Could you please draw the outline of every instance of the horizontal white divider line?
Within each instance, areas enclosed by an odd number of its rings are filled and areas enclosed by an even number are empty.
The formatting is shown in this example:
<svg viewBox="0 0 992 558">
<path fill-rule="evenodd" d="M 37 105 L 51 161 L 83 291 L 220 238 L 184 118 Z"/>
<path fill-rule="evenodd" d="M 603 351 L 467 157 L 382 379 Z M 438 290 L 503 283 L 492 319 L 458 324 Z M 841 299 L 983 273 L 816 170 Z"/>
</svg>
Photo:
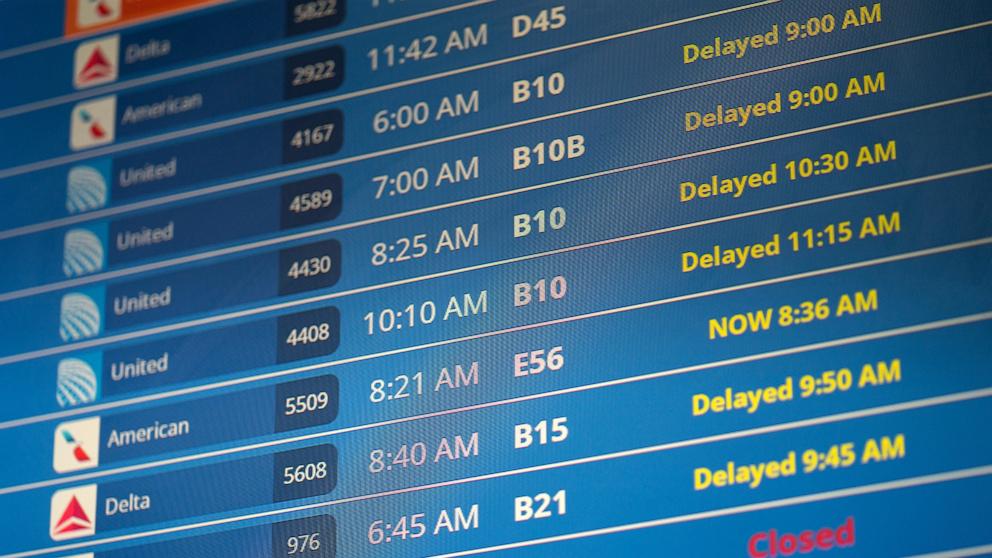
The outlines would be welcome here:
<svg viewBox="0 0 992 558">
<path fill-rule="evenodd" d="M 870 494 L 985 476 L 992 474 L 992 465 L 897 480 L 770 501 L 648 521 L 518 542 L 465 551 L 436 555 L 430 558 L 455 558 L 553 543 L 683 523 L 807 504 L 862 495 Z M 935 554 L 926 556 L 971 556 L 974 554 Z"/>
<path fill-rule="evenodd" d="M 81 482 L 121 474 L 262 449 L 315 440 L 346 433 L 366 430 L 530 401 L 654 380 L 665 377 L 708 370 L 854 344 L 936 330 L 992 319 L 992 311 L 984 313 L 965 316 L 823 342 L 689 366 L 631 376 L 493 401 L 342 428 L 334 428 L 318 432 L 172 458 L 164 459 L 92 472 L 0 488 L 0 495 L 64 484 Z"/>
<path fill-rule="evenodd" d="M 976 546 L 936 552 L 924 554 L 914 555 L 908 558 L 960 558 L 992 554 L 992 544 Z"/>
<path fill-rule="evenodd" d="M 410 284 L 562 254 L 646 238 L 653 236 L 807 206 L 904 187 L 955 176 L 989 170 L 992 164 L 979 166 L 847 192 L 720 217 L 596 241 L 439 272 L 383 283 L 275 303 L 132 331 L 0 357 L 1 365 L 110 344 L 170 332 L 283 310 L 369 292 Z M 981 245 L 986 241 L 978 241 Z"/>
<path fill-rule="evenodd" d="M 465 3 L 384 21 L 347 30 L 329 33 L 244 53 L 186 66 L 150 75 L 117 82 L 112 84 L 54 97 L 0 110 L 0 119 L 86 98 L 102 96 L 135 87 L 226 66 L 275 54 L 298 48 L 316 45 L 326 42 L 423 19 L 468 8 L 495 2 L 497 0 L 473 0 Z M 109 34 L 114 31 L 105 31 Z"/>
<path fill-rule="evenodd" d="M 736 439 L 740 439 L 791 430 L 925 408 L 934 406 L 950 404 L 992 396 L 992 388 L 982 389 L 832 415 L 711 436 L 604 454 L 468 477 L 316 503 L 301 505 L 244 515 L 134 533 L 60 546 L 5 555 L 0 558 L 20 558 L 53 552 L 67 551 L 86 547 L 130 540 L 267 517 L 288 513 L 293 513 L 392 496 L 472 483 L 613 460 Z M 966 470 L 985 470 L 992 472 L 992 466 Z"/>
<path fill-rule="evenodd" d="M 332 160 L 270 174 L 270 176 L 288 173 L 287 176 L 380 157 L 527 125 L 641 101 L 681 91 L 689 90 L 830 60 L 965 31 L 990 25 L 992 20 L 982 22 L 813 58 L 697 83 L 596 104 L 551 114 L 381 150 Z M 207 124 L 120 144 L 113 145 L 0 170 L 0 179 L 89 158 L 111 154 L 128 149 L 192 135 L 284 114 L 288 112 L 313 108 L 377 92 L 385 88 L 389 89 L 464 73 L 516 59 L 533 57 L 539 53 L 530 53 L 510 58 L 468 67 L 342 95 L 314 100 L 292 106 Z M 766 0 L 766 2 L 777 2 L 781 0 Z"/>
</svg>

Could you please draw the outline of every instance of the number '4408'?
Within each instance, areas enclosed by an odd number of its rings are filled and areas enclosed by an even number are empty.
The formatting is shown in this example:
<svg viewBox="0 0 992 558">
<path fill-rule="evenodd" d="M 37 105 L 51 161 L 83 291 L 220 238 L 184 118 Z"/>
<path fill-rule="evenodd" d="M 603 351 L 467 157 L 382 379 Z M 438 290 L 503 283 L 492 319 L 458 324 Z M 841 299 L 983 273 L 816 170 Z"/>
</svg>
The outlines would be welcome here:
<svg viewBox="0 0 992 558">
<path fill-rule="evenodd" d="M 318 324 L 313 324 L 308 326 L 292 329 L 286 339 L 286 344 L 296 347 L 299 344 L 304 344 L 315 343 L 328 340 L 330 337 L 330 325 L 326 322 Z"/>
</svg>

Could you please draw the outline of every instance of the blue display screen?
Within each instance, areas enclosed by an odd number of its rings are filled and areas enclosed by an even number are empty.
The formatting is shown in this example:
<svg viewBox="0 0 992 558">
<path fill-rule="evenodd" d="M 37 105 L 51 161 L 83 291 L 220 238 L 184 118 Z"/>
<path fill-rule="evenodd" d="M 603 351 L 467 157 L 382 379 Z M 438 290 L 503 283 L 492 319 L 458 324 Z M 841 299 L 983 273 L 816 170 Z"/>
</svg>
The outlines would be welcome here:
<svg viewBox="0 0 992 558">
<path fill-rule="evenodd" d="M 992 435 L 992 24 L 992 2 L 981 0 L 0 0 L 0 449 L 0 558 L 219 558 L 730 556 L 992 556 Z"/>
</svg>

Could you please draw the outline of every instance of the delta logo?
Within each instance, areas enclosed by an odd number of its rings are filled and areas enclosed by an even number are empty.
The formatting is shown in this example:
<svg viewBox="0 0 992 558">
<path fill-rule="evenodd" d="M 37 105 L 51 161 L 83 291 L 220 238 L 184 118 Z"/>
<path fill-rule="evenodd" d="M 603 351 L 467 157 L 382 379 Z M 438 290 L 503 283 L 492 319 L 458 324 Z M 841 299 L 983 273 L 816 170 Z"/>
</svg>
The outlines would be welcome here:
<svg viewBox="0 0 992 558">
<path fill-rule="evenodd" d="M 50 536 L 53 540 L 58 541 L 95 535 L 96 529 L 97 484 L 58 490 L 53 494 L 51 502 L 50 527 Z"/>
<path fill-rule="evenodd" d="M 85 419 L 63 422 L 56 427 L 54 436 L 53 469 L 58 473 L 66 473 L 95 467 L 99 466 L 100 436 L 100 416 Z"/>
<path fill-rule="evenodd" d="M 76 15 L 76 20 L 77 26 L 81 28 L 90 27 L 115 21 L 121 18 L 122 10 L 122 0 L 78 0 Z"/>
<path fill-rule="evenodd" d="M 81 89 L 115 81 L 118 77 L 119 59 L 119 35 L 115 34 L 110 36 L 81 43 L 75 51 L 74 68 L 74 85 L 77 89 Z"/>
<path fill-rule="evenodd" d="M 115 137 L 116 103 L 116 96 L 109 96 L 89 101 L 78 103 L 72 111 L 70 131 L 70 147 L 75 151 L 101 145 L 112 143 Z"/>
</svg>

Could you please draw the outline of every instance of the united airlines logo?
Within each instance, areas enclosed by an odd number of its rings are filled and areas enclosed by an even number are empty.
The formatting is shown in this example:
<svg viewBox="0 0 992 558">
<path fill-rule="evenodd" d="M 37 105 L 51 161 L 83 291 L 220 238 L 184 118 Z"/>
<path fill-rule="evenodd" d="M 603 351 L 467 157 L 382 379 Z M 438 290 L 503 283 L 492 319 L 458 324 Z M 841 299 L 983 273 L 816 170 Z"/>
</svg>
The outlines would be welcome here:
<svg viewBox="0 0 992 558">
<path fill-rule="evenodd" d="M 60 324 L 59 332 L 62 340 L 68 342 L 95 336 L 101 331 L 101 313 L 99 307 L 90 296 L 80 293 L 70 293 L 63 296 L 61 301 Z"/>
<path fill-rule="evenodd" d="M 100 438 L 100 416 L 65 422 L 58 425 L 55 430 L 53 457 L 53 469 L 58 473 L 65 473 L 99 466 Z"/>
<path fill-rule="evenodd" d="M 81 228 L 68 231 L 64 238 L 63 271 L 67 278 L 89 274 L 101 270 L 104 266 L 104 245 L 103 240 L 90 230 Z"/>
<path fill-rule="evenodd" d="M 112 35 L 108 37 L 83 42 L 76 48 L 74 62 L 74 85 L 77 89 L 81 89 L 115 81 L 118 77 L 119 57 L 119 35 Z"/>
<path fill-rule="evenodd" d="M 81 165 L 70 169 L 67 179 L 66 211 L 71 214 L 81 213 L 105 207 L 108 197 L 108 182 L 106 172 L 101 170 L 94 166 L 86 166 Z"/>
<path fill-rule="evenodd" d="M 57 368 L 57 377 L 56 400 L 60 407 L 65 408 L 94 402 L 97 398 L 99 391 L 99 382 L 93 366 L 89 363 L 79 358 L 67 358 L 60 361 Z"/>
<path fill-rule="evenodd" d="M 79 150 L 101 145 L 112 143 L 115 137 L 116 107 L 116 96 L 110 96 L 76 104 L 72 112 L 70 130 L 70 147 L 74 150 Z"/>
<path fill-rule="evenodd" d="M 92 484 L 57 491 L 52 495 L 50 517 L 50 537 L 57 541 L 94 535 L 96 531 L 96 522 L 97 484 Z"/>
</svg>

